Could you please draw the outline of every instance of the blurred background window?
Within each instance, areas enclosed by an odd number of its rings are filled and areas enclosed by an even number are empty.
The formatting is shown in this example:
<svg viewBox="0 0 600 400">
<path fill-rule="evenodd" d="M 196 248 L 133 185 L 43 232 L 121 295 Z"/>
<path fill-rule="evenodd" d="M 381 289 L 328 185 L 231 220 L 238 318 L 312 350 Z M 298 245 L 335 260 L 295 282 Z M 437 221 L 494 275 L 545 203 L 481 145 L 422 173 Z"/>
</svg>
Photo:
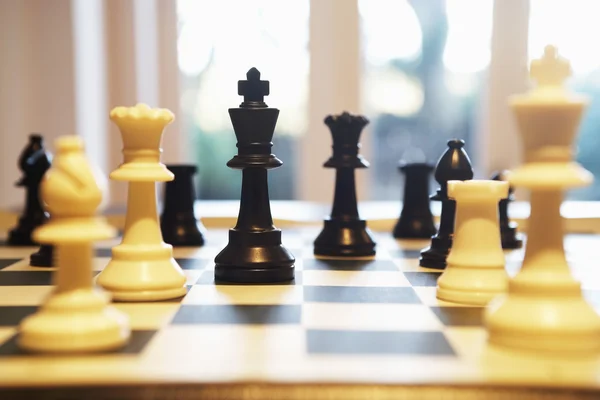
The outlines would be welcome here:
<svg viewBox="0 0 600 400">
<path fill-rule="evenodd" d="M 600 159 L 598 155 L 600 151 L 600 52 L 594 50 L 593 44 L 600 35 L 600 25 L 597 17 L 600 12 L 600 2 L 585 0 L 555 1 L 540 0 L 531 0 L 530 7 L 529 46 L 529 59 L 538 58 L 546 44 L 551 43 L 557 46 L 562 56 L 566 57 L 571 63 L 573 73 L 570 83 L 570 87 L 579 93 L 587 94 L 590 101 L 579 131 L 576 150 L 578 161 L 595 175 L 595 181 L 590 187 L 569 191 L 569 198 L 577 200 L 600 200 Z"/>
<path fill-rule="evenodd" d="M 486 113 L 486 91 L 490 59 L 494 0 L 356 0 L 358 5 L 360 37 L 356 44 L 351 41 L 343 44 L 360 48 L 362 73 L 359 83 L 361 110 L 371 121 L 363 141 L 370 141 L 363 151 L 372 165 L 368 172 L 368 184 L 358 196 L 365 200 L 398 200 L 402 194 L 402 178 L 397 169 L 399 162 L 427 161 L 435 163 L 445 148 L 447 139 L 463 138 L 479 179 L 487 177 L 478 173 L 481 163 L 476 145 Z M 226 168 L 225 164 L 236 152 L 235 139 L 226 109 L 239 106 L 240 98 L 236 94 L 236 83 L 250 66 L 256 66 L 271 83 L 271 94 L 267 99 L 268 104 L 281 110 L 274 140 L 274 152 L 286 165 L 269 173 L 271 197 L 277 199 L 312 198 L 298 194 L 300 174 L 308 172 L 297 167 L 307 163 L 322 163 L 301 153 L 301 142 L 307 133 L 309 90 L 325 90 L 309 87 L 310 68 L 309 33 L 311 13 L 309 0 L 220 0 L 177 0 L 178 30 L 178 62 L 182 81 L 181 96 L 183 128 L 187 130 L 199 169 L 198 180 L 199 197 L 205 199 L 238 199 L 241 180 L 238 172 Z M 546 44 L 555 43 L 563 55 L 571 60 L 574 72 L 571 84 L 575 90 L 589 95 L 592 100 L 579 134 L 578 160 L 600 178 L 600 160 L 596 155 L 600 146 L 600 136 L 596 132 L 600 123 L 600 54 L 583 44 L 600 35 L 600 26 L 593 17 L 600 11 L 600 3 L 583 0 L 559 1 L 531 0 L 528 33 L 529 59 L 538 57 Z M 600 200 L 600 179 L 592 187 L 571 191 L 570 197 L 579 200 Z M 308 139 L 313 146 L 330 146 L 322 137 Z M 346 7 L 350 2 L 338 2 L 337 7 Z M 329 110 L 334 114 L 343 110 Z"/>
<path fill-rule="evenodd" d="M 195 160 L 199 168 L 198 181 L 199 197 L 205 199 L 239 199 L 241 180 L 239 172 L 225 167 L 226 162 L 237 152 L 236 141 L 227 110 L 239 106 L 242 100 L 237 94 L 237 81 L 244 79 L 246 70 L 255 65 L 261 72 L 262 78 L 271 82 L 271 93 L 266 99 L 267 105 L 281 109 L 275 134 L 273 152 L 284 161 L 285 167 L 269 172 L 271 199 L 295 199 L 297 142 L 307 123 L 306 107 L 309 64 L 308 42 L 309 16 L 309 0 L 282 1 L 276 0 L 178 0 L 178 62 L 181 74 L 181 98 L 183 118 L 183 129 L 188 129 Z"/>
<path fill-rule="evenodd" d="M 481 107 L 482 84 L 489 61 L 493 2 L 489 0 L 470 1 L 460 0 L 359 0 L 361 20 L 364 73 L 362 84 L 364 109 L 372 124 L 372 149 L 370 179 L 372 198 L 379 200 L 398 199 L 402 189 L 401 178 L 396 168 L 400 160 L 436 162 L 450 138 L 463 138 L 466 142 L 466 150 L 475 165 L 478 159 L 473 144 Z"/>
</svg>

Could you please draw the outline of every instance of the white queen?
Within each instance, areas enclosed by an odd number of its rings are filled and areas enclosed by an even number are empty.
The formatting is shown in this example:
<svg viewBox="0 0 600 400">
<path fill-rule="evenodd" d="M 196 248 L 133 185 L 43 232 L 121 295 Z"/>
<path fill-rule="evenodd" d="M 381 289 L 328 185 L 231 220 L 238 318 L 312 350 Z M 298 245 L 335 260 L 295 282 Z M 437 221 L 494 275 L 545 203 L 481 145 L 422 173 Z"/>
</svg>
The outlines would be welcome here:
<svg viewBox="0 0 600 400">
<path fill-rule="evenodd" d="M 166 109 L 152 109 L 144 104 L 139 104 L 134 107 L 116 107 L 110 113 L 111 120 L 118 126 L 122 136 L 124 161 L 109 177 L 114 180 L 129 182 L 125 228 L 122 243 L 112 249 L 112 259 L 103 271 L 98 275 L 97 283 L 111 292 L 115 300 L 124 301 L 149 301 L 162 300 L 180 297 L 186 293 L 185 276 L 173 257 L 172 246 L 163 242 L 157 210 L 156 183 L 174 180 L 174 176 L 160 161 L 162 135 L 165 128 L 174 118 L 173 113 Z"/>
</svg>

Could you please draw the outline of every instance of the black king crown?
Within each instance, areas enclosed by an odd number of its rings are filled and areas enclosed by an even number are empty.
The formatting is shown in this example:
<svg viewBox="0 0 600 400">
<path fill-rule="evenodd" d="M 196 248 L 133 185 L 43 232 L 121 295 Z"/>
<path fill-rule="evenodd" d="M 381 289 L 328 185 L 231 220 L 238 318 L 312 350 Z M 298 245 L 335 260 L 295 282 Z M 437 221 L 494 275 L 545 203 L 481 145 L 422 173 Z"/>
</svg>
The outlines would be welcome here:
<svg viewBox="0 0 600 400">
<path fill-rule="evenodd" d="M 231 159 L 227 165 L 232 168 L 239 169 L 251 166 L 259 166 L 269 169 L 278 167 L 283 164 L 275 155 L 271 154 L 272 140 L 279 113 L 278 109 L 268 107 L 263 98 L 269 94 L 269 82 L 260 80 L 260 73 L 257 68 L 252 68 L 246 73 L 247 79 L 238 82 L 238 94 L 244 97 L 244 101 L 240 104 L 239 108 L 229 108 L 230 117 L 237 140 L 238 154 Z"/>
</svg>

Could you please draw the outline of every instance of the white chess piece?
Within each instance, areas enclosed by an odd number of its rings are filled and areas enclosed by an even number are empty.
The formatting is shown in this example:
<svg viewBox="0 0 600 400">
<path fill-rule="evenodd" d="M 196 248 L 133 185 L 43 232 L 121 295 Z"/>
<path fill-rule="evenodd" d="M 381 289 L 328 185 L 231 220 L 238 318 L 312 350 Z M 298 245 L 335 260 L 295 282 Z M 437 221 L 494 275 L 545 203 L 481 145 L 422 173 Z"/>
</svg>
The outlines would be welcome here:
<svg viewBox="0 0 600 400">
<path fill-rule="evenodd" d="M 110 295 L 93 287 L 92 269 L 93 251 L 93 242 L 115 237 L 116 231 L 95 214 L 102 200 L 102 190 L 106 182 L 94 172 L 85 158 L 81 138 L 74 136 L 65 136 L 56 140 L 56 154 L 51 169 L 46 173 L 41 185 L 41 197 L 52 216 L 48 223 L 34 231 L 35 240 L 45 244 L 53 244 L 56 258 L 56 270 L 53 277 L 55 289 L 37 313 L 24 319 L 19 328 L 18 345 L 29 351 L 55 353 L 76 353 L 104 351 L 118 348 L 126 343 L 130 335 L 128 317 L 109 305 Z"/>
<path fill-rule="evenodd" d="M 485 180 L 474 180 L 472 181 L 448 181 L 448 195 L 456 201 L 455 231 L 452 248 L 447 259 L 447 267 L 438 280 L 437 293 L 437 299 L 452 302 L 473 305 L 487 305 L 491 299 L 507 291 L 508 276 L 505 270 L 505 259 L 501 243 L 498 210 L 499 201 L 508 196 L 508 182 Z"/>
<path fill-rule="evenodd" d="M 528 222 L 526 250 L 521 271 L 509 283 L 508 294 L 491 302 L 485 317 L 490 344 L 502 347 L 569 356 L 589 355 L 600 351 L 600 317 L 583 297 L 580 285 L 572 275 L 566 260 L 563 244 L 564 229 L 560 209 L 564 190 L 587 185 L 592 181 L 592 175 L 574 162 L 571 146 L 587 103 L 585 99 L 568 92 L 563 84 L 570 72 L 568 61 L 558 56 L 556 48 L 548 46 L 542 59 L 532 62 L 531 75 L 539 85 L 529 93 L 512 98 L 511 104 L 522 136 L 525 154 L 525 164 L 513 171 L 509 177 L 509 182 L 516 187 L 522 187 L 530 190 L 531 213 Z"/>
<path fill-rule="evenodd" d="M 97 276 L 97 283 L 110 292 L 115 300 L 126 301 L 152 301 L 176 298 L 186 294 L 186 278 L 180 267 L 173 258 L 172 246 L 164 243 L 159 224 L 155 182 L 173 181 L 174 176 L 160 161 L 160 146 L 163 130 L 174 118 L 172 113 L 165 109 L 150 109 L 146 104 L 139 104 L 134 107 L 117 107 L 111 111 L 110 116 L 120 129 L 124 145 L 124 163 L 109 175 L 111 179 L 129 182 L 126 219 L 122 243 L 112 249 L 112 259 L 102 272 Z"/>
</svg>

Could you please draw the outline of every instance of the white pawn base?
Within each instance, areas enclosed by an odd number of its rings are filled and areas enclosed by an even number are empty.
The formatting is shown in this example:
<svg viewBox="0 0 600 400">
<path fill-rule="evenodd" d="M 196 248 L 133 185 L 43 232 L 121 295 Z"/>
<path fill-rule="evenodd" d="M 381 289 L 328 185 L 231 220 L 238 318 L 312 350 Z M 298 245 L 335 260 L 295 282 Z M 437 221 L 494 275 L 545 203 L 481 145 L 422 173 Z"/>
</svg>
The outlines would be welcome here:
<svg viewBox="0 0 600 400">
<path fill-rule="evenodd" d="M 462 267 L 449 264 L 444 272 L 438 280 L 437 293 L 437 298 L 444 301 L 468 305 L 481 306 L 487 305 L 491 300 L 499 295 L 506 293 L 508 284 L 508 277 L 503 265 L 495 267 Z"/>
<path fill-rule="evenodd" d="M 491 302 L 486 312 L 485 317 L 490 344 L 503 347 L 548 354 L 575 356 L 597 355 L 600 350 L 600 317 L 581 294 L 580 285 L 569 275 L 557 273 L 558 276 L 552 276 L 546 284 L 538 278 L 523 273 L 518 281 L 512 281 L 509 294 L 500 297 Z M 538 293 L 532 292 L 532 287 L 538 287 Z M 540 287 L 546 286 L 543 293 Z"/>
<path fill-rule="evenodd" d="M 118 349 L 126 344 L 130 336 L 128 317 L 113 307 L 109 306 L 109 297 L 105 294 L 93 289 L 82 289 L 53 295 L 38 312 L 24 319 L 19 328 L 18 345 L 26 351 L 46 353 L 88 353 L 108 351 Z"/>
<path fill-rule="evenodd" d="M 144 247 L 122 244 L 112 248 L 112 259 L 106 267 L 97 277 L 97 284 L 110 292 L 113 300 L 130 302 L 147 301 L 158 301 L 178 298 L 184 296 L 187 292 L 186 285 L 186 278 L 183 272 L 172 256 L 172 246 L 165 244 L 154 247 Z"/>
</svg>

